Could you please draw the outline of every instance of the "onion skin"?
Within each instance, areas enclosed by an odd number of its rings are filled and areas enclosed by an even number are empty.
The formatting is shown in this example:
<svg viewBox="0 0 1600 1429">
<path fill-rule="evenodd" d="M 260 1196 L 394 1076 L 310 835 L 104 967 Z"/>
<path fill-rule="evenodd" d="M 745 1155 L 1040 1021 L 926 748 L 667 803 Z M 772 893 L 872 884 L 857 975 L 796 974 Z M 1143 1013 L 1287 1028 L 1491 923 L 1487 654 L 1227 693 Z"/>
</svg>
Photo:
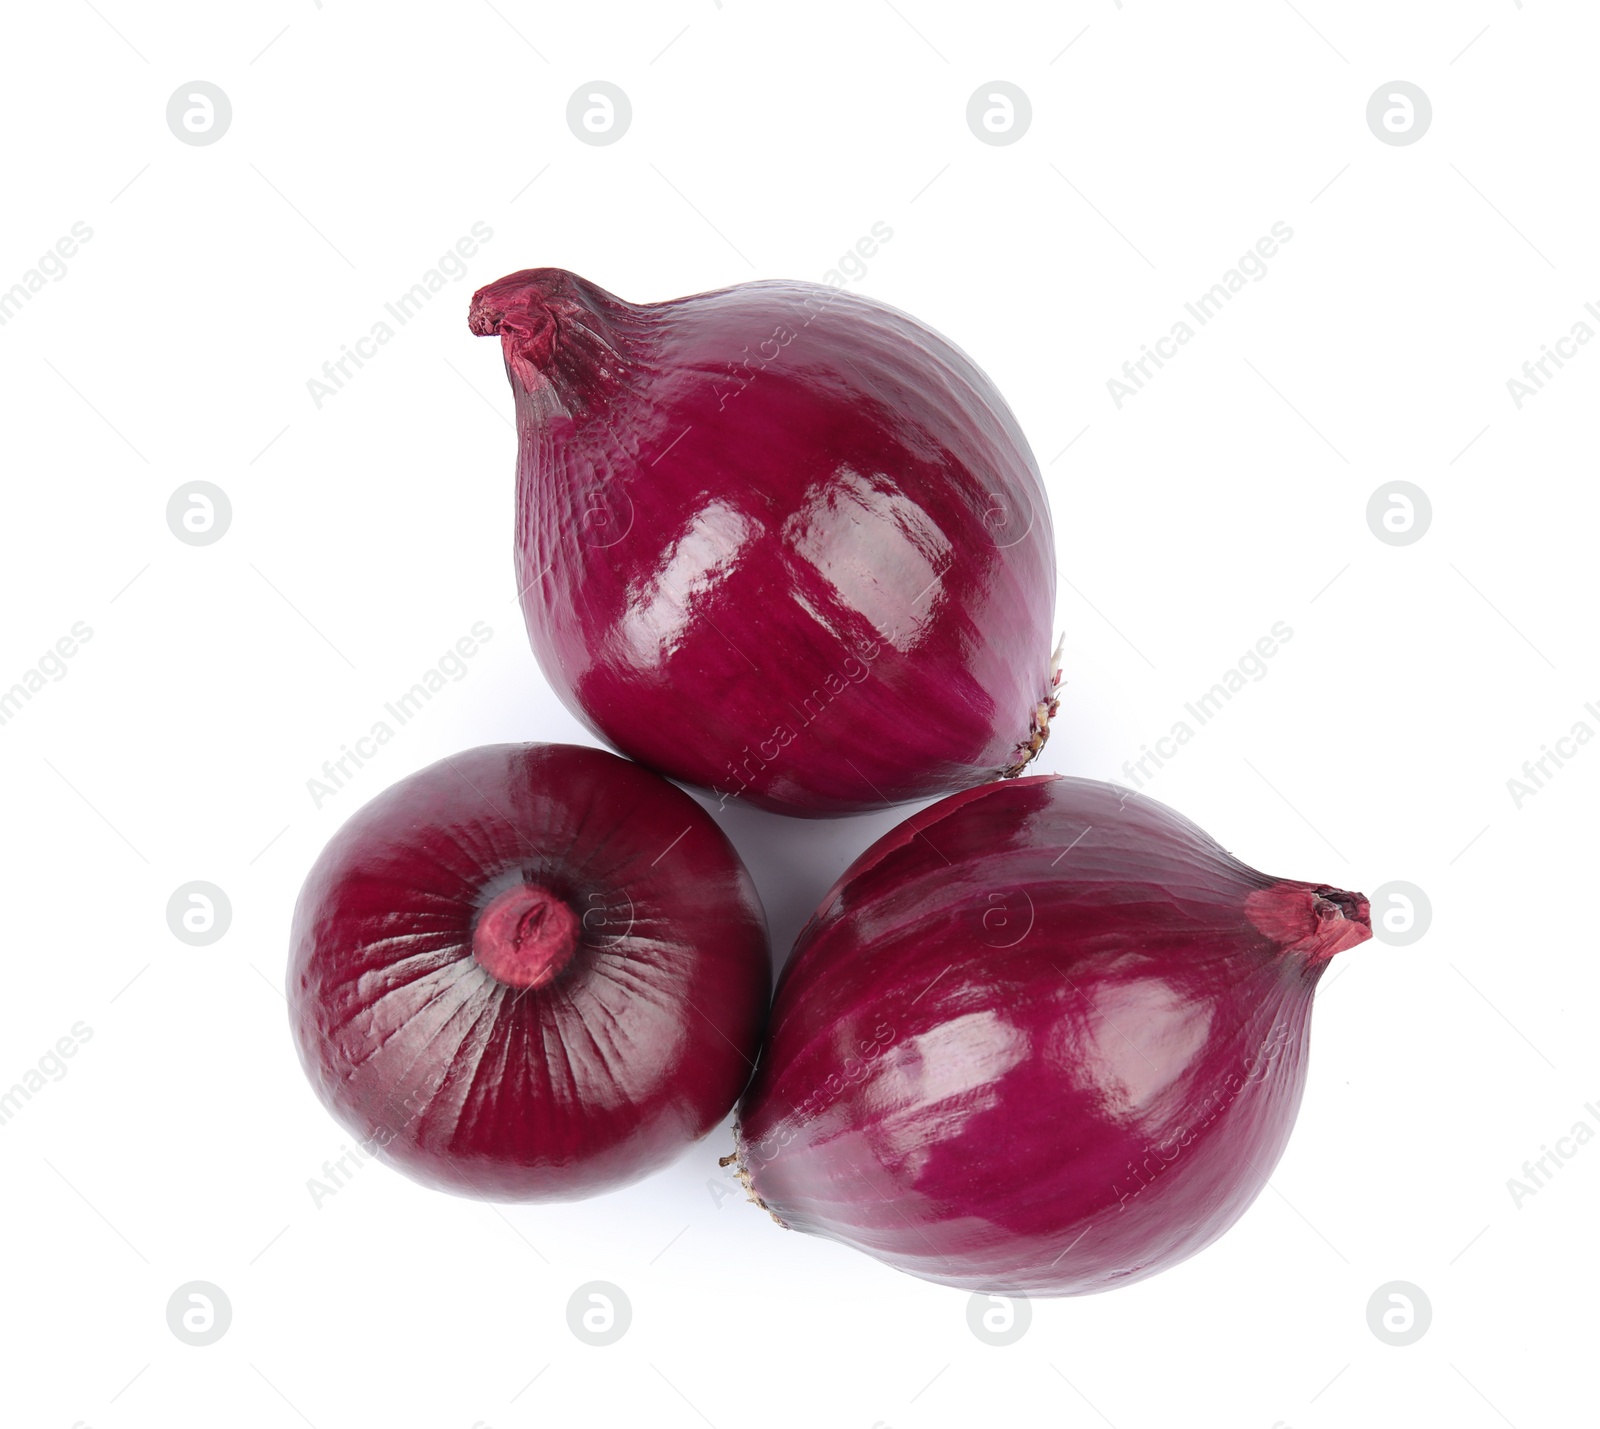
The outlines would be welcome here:
<svg viewBox="0 0 1600 1429">
<path fill-rule="evenodd" d="M 450 1192 L 495 1200 L 566 1200 L 623 1185 L 664 1164 L 723 1118 L 747 1080 L 764 1021 L 770 974 L 765 917 L 748 872 L 714 822 L 689 796 L 647 771 L 598 749 L 536 744 L 487 746 L 454 756 L 410 776 L 360 809 L 323 849 L 295 909 L 288 983 L 291 1022 L 303 1065 L 323 1104 L 365 1145 L 420 1182 Z"/>
<path fill-rule="evenodd" d="M 916 319 L 855 294 L 801 282 L 758 282 L 668 302 L 635 306 L 560 268 L 519 271 L 478 291 L 471 306 L 472 331 L 500 336 L 519 426 L 517 572 L 530 639 L 547 678 L 574 715 L 615 748 L 671 777 L 787 814 L 829 817 L 937 795 L 1018 772 L 1043 744 L 1056 700 L 1051 648 L 1055 577 L 1050 513 L 1037 465 L 1006 403 L 968 357 Z"/>
<path fill-rule="evenodd" d="M 1312 992 L 1330 956 L 1371 936 L 1367 899 L 1320 885 L 1272 879 L 1245 866 L 1175 812 L 1102 782 L 1043 775 L 955 795 L 918 813 L 877 842 L 847 871 L 803 932 L 779 983 L 761 1063 L 742 1101 L 735 1159 L 751 1195 L 784 1225 L 841 1241 L 921 1278 L 982 1292 L 1042 1296 L 1088 1294 L 1142 1279 L 1187 1258 L 1220 1236 L 1256 1198 L 1286 1145 L 1304 1089 Z"/>
</svg>

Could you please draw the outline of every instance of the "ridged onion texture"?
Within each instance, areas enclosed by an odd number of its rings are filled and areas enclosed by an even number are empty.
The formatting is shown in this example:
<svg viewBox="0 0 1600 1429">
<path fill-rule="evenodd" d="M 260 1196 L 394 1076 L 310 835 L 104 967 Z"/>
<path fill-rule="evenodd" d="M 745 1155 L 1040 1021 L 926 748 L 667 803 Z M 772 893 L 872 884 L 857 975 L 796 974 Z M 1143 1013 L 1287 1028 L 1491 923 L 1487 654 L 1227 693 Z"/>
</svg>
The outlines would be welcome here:
<svg viewBox="0 0 1600 1429">
<path fill-rule="evenodd" d="M 571 710 L 614 748 L 674 778 L 788 814 L 832 816 L 940 794 L 1018 772 L 1044 742 L 1057 697 L 1051 655 L 1055 573 L 1050 516 L 1037 465 L 1006 403 L 969 357 L 915 318 L 851 292 L 799 282 L 758 282 L 667 302 L 633 305 L 560 268 L 513 273 L 476 293 L 469 318 L 474 333 L 499 336 L 515 398 L 518 435 L 516 567 L 530 638 L 547 678 Z"/>
<path fill-rule="evenodd" d="M 1290 1135 L 1305 1082 L 1312 993 L 1331 956 L 1371 936 L 1364 896 L 1255 872 L 1174 811 L 1105 783 L 1043 775 L 953 795 L 906 820 L 853 863 L 808 925 L 781 977 L 758 1070 L 742 1101 L 736 1158 L 750 1192 L 784 1225 L 848 1243 L 916 1276 L 981 1292 L 1063 1295 L 1097 1292 L 1160 1272 L 1213 1242 L 1262 1190 Z"/>
<path fill-rule="evenodd" d="M 305 1070 L 324 1104 L 365 1146 L 426 1185 L 487 1199 L 566 1200 L 624 1184 L 665 1163 L 724 1117 L 748 1079 L 763 1024 L 771 975 L 765 919 L 748 872 L 714 822 L 689 796 L 644 769 L 598 749 L 536 744 L 488 746 L 455 755 L 409 777 L 364 806 L 340 829 L 311 870 L 295 910 L 288 984 L 292 1026 Z"/>
</svg>

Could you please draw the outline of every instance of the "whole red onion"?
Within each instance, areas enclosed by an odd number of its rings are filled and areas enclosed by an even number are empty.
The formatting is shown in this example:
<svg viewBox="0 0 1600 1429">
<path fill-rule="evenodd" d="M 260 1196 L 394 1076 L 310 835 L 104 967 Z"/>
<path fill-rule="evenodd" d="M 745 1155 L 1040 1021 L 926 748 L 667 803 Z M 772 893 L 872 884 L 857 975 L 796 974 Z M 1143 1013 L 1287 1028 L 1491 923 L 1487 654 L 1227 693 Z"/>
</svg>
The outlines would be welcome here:
<svg viewBox="0 0 1600 1429">
<path fill-rule="evenodd" d="M 625 1184 L 666 1162 L 725 1115 L 748 1078 L 764 1018 L 770 975 L 765 918 L 748 872 L 713 820 L 687 795 L 651 773 L 601 750 L 534 744 L 481 747 L 444 760 L 403 780 L 359 810 L 334 836 L 309 874 L 295 910 L 288 984 L 292 1023 L 304 1067 L 327 1108 L 369 1147 L 424 1184 L 490 1199 L 563 1200 Z"/>
<path fill-rule="evenodd" d="M 969 787 L 1020 770 L 1044 742 L 1056 697 L 1050 645 L 1055 573 L 1047 498 L 1030 450 L 1004 400 L 969 358 L 915 318 L 850 292 L 799 282 L 759 282 L 657 304 L 630 304 L 570 272 L 549 267 L 515 273 L 478 291 L 471 306 L 471 330 L 501 338 L 519 429 L 517 572 L 532 644 L 548 679 L 571 710 L 614 747 L 669 776 L 786 813 L 817 816 L 852 812 Z"/>
<path fill-rule="evenodd" d="M 1256 873 L 1172 810 L 1099 782 L 1043 775 L 954 795 L 904 821 L 854 862 L 801 935 L 780 981 L 759 1068 L 742 1102 L 735 1160 L 753 1196 L 784 1225 L 849 1243 L 910 1274 L 978 1291 L 1055 1296 L 1099 1291 L 1155 1274 L 1221 1236 L 1260 1192 L 1289 1138 L 1305 1080 L 1312 992 L 1331 956 L 1371 936 L 1365 896 Z"/>
</svg>

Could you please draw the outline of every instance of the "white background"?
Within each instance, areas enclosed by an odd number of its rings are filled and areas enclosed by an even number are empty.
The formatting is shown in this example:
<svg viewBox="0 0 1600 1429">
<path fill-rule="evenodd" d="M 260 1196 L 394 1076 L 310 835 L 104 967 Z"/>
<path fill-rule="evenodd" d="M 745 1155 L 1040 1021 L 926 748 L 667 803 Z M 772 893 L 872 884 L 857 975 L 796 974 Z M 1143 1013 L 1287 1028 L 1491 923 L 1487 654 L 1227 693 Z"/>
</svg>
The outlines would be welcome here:
<svg viewBox="0 0 1600 1429">
<path fill-rule="evenodd" d="M 1539 0 L 1420 5 L 1079 0 L 1057 6 L 684 0 L 648 5 L 100 4 L 7 10 L 2 289 L 81 220 L 94 236 L 0 331 L 7 478 L 0 687 L 10 687 L 80 620 L 94 635 L 0 731 L 10 986 L 0 1005 L 0 1087 L 21 1076 L 79 1021 L 93 1036 L 0 1130 L 5 1192 L 4 1419 L 31 1426 L 663 1424 L 796 1425 L 1541 1425 L 1590 1419 L 1598 1146 L 1586 1144 L 1519 1204 L 1506 1183 L 1580 1121 L 1600 1130 L 1592 920 L 1594 744 L 1517 807 L 1506 782 L 1600 701 L 1592 632 L 1596 351 L 1586 348 L 1519 410 L 1505 383 L 1598 302 L 1593 7 Z M 498 346 L 466 331 L 471 290 L 521 266 L 565 265 L 632 300 L 657 300 L 757 277 L 820 278 L 878 220 L 894 232 L 854 287 L 925 318 L 972 354 L 1009 397 L 1046 471 L 1057 531 L 1068 692 L 1042 768 L 1112 779 L 1279 620 L 1295 633 L 1252 684 L 1146 786 L 1261 868 L 1365 890 L 1406 879 L 1433 903 L 1424 938 L 1346 952 L 1318 994 L 1309 1088 L 1292 1145 L 1255 1208 L 1214 1248 L 1154 1280 L 1092 1299 L 1038 1302 L 1021 1341 L 995 1349 L 968 1330 L 966 1297 L 770 1224 L 716 1169 L 726 1128 L 636 1188 L 576 1206 L 495 1209 L 427 1192 L 375 1164 L 316 1206 L 306 1186 L 346 1142 L 297 1069 L 281 997 L 289 911 L 306 867 L 343 818 L 389 783 L 447 753 L 488 741 L 585 739 L 544 687 L 511 600 L 512 427 Z M 722 821 L 757 875 L 780 950 L 845 863 L 906 811 L 820 826 L 734 809 Z M 305 783 L 480 619 L 494 636 L 447 690 L 320 810 Z M 1105 384 L 1279 220 L 1295 235 L 1247 290 L 1119 411 Z M 494 236 L 433 304 L 319 410 L 305 384 L 480 219 Z M 595 78 L 623 87 L 634 119 L 619 143 L 587 147 L 565 125 L 568 96 Z M 1432 98 L 1432 128 L 1412 146 L 1381 144 L 1364 119 L 1369 95 L 1399 77 Z M 223 887 L 234 913 L 220 942 L 192 948 L 168 932 L 166 900 L 191 879 Z M 230 96 L 232 127 L 212 146 L 180 144 L 164 120 L 170 94 L 199 78 Z M 634 1320 L 612 1347 L 580 1344 L 565 1322 L 571 1291 L 597 1279 L 623 1288 Z M 965 122 L 968 97 L 996 78 L 1028 93 L 1033 125 L 1010 146 L 980 144 Z M 1414 545 L 1388 546 L 1367 527 L 1368 497 L 1395 478 L 1428 492 L 1433 524 Z M 215 545 L 186 546 L 166 526 L 168 497 L 198 479 L 228 493 L 233 523 Z M 195 1348 L 168 1330 L 167 1298 L 191 1279 L 222 1287 L 234 1316 L 219 1342 Z M 1367 1299 L 1393 1279 L 1419 1286 L 1433 1307 L 1427 1335 L 1398 1349 L 1368 1329 Z"/>
</svg>

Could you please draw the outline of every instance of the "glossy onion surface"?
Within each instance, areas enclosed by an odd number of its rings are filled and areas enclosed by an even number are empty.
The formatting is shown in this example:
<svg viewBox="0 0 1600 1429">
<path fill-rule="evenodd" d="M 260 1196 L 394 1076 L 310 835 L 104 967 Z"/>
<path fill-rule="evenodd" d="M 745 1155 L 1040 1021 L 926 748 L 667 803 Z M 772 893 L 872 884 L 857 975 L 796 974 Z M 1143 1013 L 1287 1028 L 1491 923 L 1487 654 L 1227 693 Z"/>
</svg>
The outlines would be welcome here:
<svg viewBox="0 0 1600 1429">
<path fill-rule="evenodd" d="M 548 679 L 569 708 L 615 748 L 675 778 L 789 814 L 831 816 L 936 795 L 1017 772 L 1044 742 L 1055 697 L 1051 655 L 1055 573 L 1049 512 L 1035 461 L 1005 401 L 968 357 L 916 319 L 850 292 L 800 282 L 760 282 L 657 304 L 633 305 L 562 269 L 516 272 L 474 295 L 471 330 L 501 338 L 519 426 L 517 576 L 532 644 Z"/>
<path fill-rule="evenodd" d="M 1219 1237 L 1254 1200 L 1284 1149 L 1303 1093 L 1312 992 L 1330 956 L 1371 936 L 1364 896 L 1256 873 L 1175 812 L 1105 783 L 1043 775 L 951 796 L 901 824 L 855 861 L 808 925 L 781 977 L 760 1065 L 741 1106 L 737 1155 L 747 1187 L 782 1224 L 845 1242 L 917 1276 L 978 1291 L 1060 1296 L 1101 1291 L 1169 1268 Z"/>
<path fill-rule="evenodd" d="M 426 1185 L 489 1199 L 567 1200 L 623 1184 L 663 1164 L 725 1116 L 748 1077 L 763 1024 L 770 976 L 765 918 L 746 868 L 711 818 L 687 795 L 650 772 L 601 750 L 535 744 L 487 746 L 452 756 L 407 778 L 360 809 L 335 835 L 309 874 L 295 910 L 288 984 L 292 1026 L 306 1072 L 325 1105 L 369 1148 Z"/>
</svg>

